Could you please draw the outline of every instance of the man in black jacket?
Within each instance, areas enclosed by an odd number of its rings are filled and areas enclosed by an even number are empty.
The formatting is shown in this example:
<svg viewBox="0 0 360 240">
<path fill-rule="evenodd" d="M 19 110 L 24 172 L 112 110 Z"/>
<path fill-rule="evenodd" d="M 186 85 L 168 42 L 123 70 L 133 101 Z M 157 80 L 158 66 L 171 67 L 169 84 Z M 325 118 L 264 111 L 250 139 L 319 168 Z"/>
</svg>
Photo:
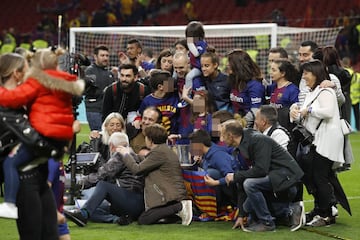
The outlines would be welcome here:
<svg viewBox="0 0 360 240">
<path fill-rule="evenodd" d="M 136 112 L 139 108 L 143 98 L 149 94 L 150 90 L 148 86 L 141 83 L 137 81 L 138 75 L 138 70 L 136 66 L 132 64 L 124 64 L 119 67 L 119 76 L 120 80 L 107 87 L 104 91 L 104 99 L 102 105 L 102 111 L 103 119 L 112 112 L 119 112 L 123 117 L 127 123 L 131 123 L 136 116 Z"/>
<path fill-rule="evenodd" d="M 289 203 L 296 194 L 296 188 L 295 184 L 301 180 L 303 172 L 291 155 L 282 147 L 272 139 L 252 129 L 243 129 L 240 123 L 234 120 L 229 120 L 223 124 L 221 136 L 227 145 L 235 148 L 234 151 L 238 151 L 250 164 L 249 170 L 241 170 L 234 173 L 230 173 L 226 175 L 226 183 L 234 182 L 233 181 L 240 184 L 239 203 L 240 213 L 239 218 L 234 227 L 241 226 L 244 231 L 252 232 L 263 231 L 273 231 L 275 228 L 274 216 L 278 219 L 288 217 L 290 217 Z M 243 216 L 249 215 L 247 226 L 243 227 Z"/>
<path fill-rule="evenodd" d="M 104 93 L 103 92 L 106 86 L 107 86 L 114 82 L 115 79 L 111 71 L 109 71 L 109 49 L 104 45 L 100 45 L 94 48 L 94 58 L 95 62 L 85 69 L 85 77 L 87 84 L 84 95 L 85 95 L 85 103 L 87 120 L 89 124 L 90 130 L 101 130 L 101 126 L 103 121 L 102 110 L 102 105 Z"/>
</svg>

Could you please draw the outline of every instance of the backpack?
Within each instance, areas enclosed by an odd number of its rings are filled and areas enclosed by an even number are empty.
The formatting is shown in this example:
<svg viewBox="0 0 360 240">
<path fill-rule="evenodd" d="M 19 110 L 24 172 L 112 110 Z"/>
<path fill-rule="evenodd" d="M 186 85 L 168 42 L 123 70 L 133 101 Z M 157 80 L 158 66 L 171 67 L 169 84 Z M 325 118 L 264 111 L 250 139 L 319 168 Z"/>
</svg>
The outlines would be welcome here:
<svg viewBox="0 0 360 240">
<path fill-rule="evenodd" d="M 273 132 L 277 129 L 279 129 L 283 131 L 288 135 L 289 139 L 289 141 L 287 147 L 288 152 L 292 155 L 291 156 L 295 158 L 296 160 L 297 144 L 296 142 L 288 130 L 282 126 L 278 124 L 277 125 L 273 125 L 268 132 L 267 135 L 268 136 L 270 137 Z"/>
<path fill-rule="evenodd" d="M 139 84 L 140 100 L 142 100 L 145 96 L 145 85 L 143 83 L 139 82 L 138 83 Z M 117 92 L 117 83 L 119 82 L 115 82 L 112 84 L 113 96 L 113 102 L 116 102 Z"/>
</svg>

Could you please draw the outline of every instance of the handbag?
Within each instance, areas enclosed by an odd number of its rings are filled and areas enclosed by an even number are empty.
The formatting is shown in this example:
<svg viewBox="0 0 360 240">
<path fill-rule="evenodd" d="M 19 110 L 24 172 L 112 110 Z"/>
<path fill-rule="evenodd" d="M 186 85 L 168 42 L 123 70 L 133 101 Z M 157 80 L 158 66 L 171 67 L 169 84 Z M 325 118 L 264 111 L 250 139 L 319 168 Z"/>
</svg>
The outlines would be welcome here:
<svg viewBox="0 0 360 240">
<path fill-rule="evenodd" d="M 303 125 L 299 123 L 292 129 L 293 137 L 295 141 L 300 143 L 303 146 L 307 146 L 313 143 L 314 137 L 311 132 L 306 129 Z"/>
<path fill-rule="evenodd" d="M 295 141 L 299 142 L 301 145 L 305 147 L 306 146 L 311 145 L 314 139 L 314 137 L 312 133 L 305 128 L 302 124 L 303 123 L 297 123 L 297 125 L 292 129 L 292 133 Z M 321 91 L 316 95 L 316 96 L 307 106 L 307 107 L 311 105 L 317 98 L 320 95 Z M 323 120 L 324 119 L 322 119 L 316 128 L 316 130 L 318 129 Z"/>
<path fill-rule="evenodd" d="M 343 135 L 346 135 L 344 136 L 348 135 L 353 132 L 353 130 L 349 122 L 345 119 L 340 119 L 341 128 Z"/>
<path fill-rule="evenodd" d="M 18 140 L 18 141 L 23 143 L 34 150 L 37 156 L 42 156 L 58 158 L 63 155 L 63 150 L 55 146 L 42 136 L 31 126 L 27 116 L 25 112 L 21 110 L 16 110 L 10 109 L 0 108 L 0 117 L 1 125 L 11 132 Z"/>
</svg>

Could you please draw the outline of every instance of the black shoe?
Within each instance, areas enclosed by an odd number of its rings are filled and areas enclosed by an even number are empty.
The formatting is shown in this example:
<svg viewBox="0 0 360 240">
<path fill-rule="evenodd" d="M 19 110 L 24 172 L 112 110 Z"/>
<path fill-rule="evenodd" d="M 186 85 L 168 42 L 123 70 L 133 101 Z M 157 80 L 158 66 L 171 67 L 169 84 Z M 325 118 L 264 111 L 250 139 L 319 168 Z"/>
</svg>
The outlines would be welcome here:
<svg viewBox="0 0 360 240">
<path fill-rule="evenodd" d="M 278 216 L 275 220 L 275 224 L 278 226 L 283 226 L 290 227 L 291 225 L 291 216 L 283 216 L 285 217 L 280 217 L 279 219 Z"/>
<path fill-rule="evenodd" d="M 80 227 L 82 227 L 86 226 L 87 222 L 87 218 L 86 218 L 82 215 L 81 210 L 77 209 L 72 211 L 64 210 L 64 214 L 66 217 L 66 218 L 70 220 Z"/>
<path fill-rule="evenodd" d="M 118 224 L 122 226 L 128 225 L 132 223 L 133 222 L 132 218 L 128 215 L 123 215 L 119 217 L 117 221 Z"/>
</svg>

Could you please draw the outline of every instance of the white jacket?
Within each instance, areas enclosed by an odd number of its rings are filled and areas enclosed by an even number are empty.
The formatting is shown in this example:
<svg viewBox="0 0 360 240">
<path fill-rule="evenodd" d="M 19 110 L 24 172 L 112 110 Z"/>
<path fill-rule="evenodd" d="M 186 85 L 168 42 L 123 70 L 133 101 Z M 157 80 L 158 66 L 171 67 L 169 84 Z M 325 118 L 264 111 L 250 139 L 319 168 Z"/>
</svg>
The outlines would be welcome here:
<svg viewBox="0 0 360 240">
<path fill-rule="evenodd" d="M 313 143 L 316 147 L 316 152 L 332 161 L 342 163 L 344 162 L 343 150 L 344 144 L 344 137 L 340 125 L 340 120 L 339 109 L 335 92 L 332 88 L 320 88 L 318 85 L 313 91 L 307 94 L 302 108 L 306 108 L 313 99 L 315 99 L 311 106 L 311 112 L 307 116 L 303 124 L 308 130 L 314 134 L 314 141 Z M 316 129 L 322 119 L 323 119 L 318 129 Z"/>
</svg>

